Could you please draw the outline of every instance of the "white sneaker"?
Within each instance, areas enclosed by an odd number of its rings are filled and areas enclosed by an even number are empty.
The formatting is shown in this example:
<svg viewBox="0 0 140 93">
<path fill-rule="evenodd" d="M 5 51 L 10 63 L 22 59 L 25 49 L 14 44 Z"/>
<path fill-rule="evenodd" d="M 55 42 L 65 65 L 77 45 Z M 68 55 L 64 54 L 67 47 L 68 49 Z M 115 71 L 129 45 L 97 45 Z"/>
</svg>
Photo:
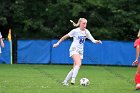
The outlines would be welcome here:
<svg viewBox="0 0 140 93">
<path fill-rule="evenodd" d="M 71 83 L 73 86 L 75 83 L 75 79 L 72 78 Z"/>
<path fill-rule="evenodd" d="M 63 80 L 62 84 L 65 86 L 69 86 L 68 82 L 64 82 Z"/>
</svg>

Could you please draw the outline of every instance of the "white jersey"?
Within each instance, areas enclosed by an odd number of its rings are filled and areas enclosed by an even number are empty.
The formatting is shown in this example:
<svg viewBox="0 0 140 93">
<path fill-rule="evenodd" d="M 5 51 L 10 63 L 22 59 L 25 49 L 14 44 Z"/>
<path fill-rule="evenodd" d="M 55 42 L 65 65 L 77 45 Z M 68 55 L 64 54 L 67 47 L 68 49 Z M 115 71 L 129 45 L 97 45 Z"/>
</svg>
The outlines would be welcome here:
<svg viewBox="0 0 140 93">
<path fill-rule="evenodd" d="M 70 48 L 70 52 L 74 52 L 73 51 L 75 52 L 73 53 L 77 52 L 82 55 L 83 55 L 83 51 L 84 43 L 86 38 L 90 39 L 94 44 L 95 42 L 95 40 L 87 29 L 85 29 L 85 31 L 80 30 L 80 28 L 76 28 L 74 29 L 67 34 L 71 37 L 73 37 L 73 41 Z M 70 57 L 71 56 L 74 54 L 72 53 L 73 54 L 70 53 Z"/>
<path fill-rule="evenodd" d="M 2 38 L 1 31 L 0 33 L 0 38 Z"/>
<path fill-rule="evenodd" d="M 67 34 L 71 37 L 73 37 L 73 41 L 71 45 L 71 47 L 76 47 L 80 49 L 83 49 L 84 43 L 86 38 L 90 39 L 94 44 L 95 42 L 95 40 L 87 29 L 84 30 L 86 31 L 81 31 L 80 28 L 76 28 L 74 29 Z"/>
<path fill-rule="evenodd" d="M 2 39 L 2 36 L 0 31 L 0 39 Z M 1 52 L 1 46 L 0 48 L 0 54 Z M 0 43 L 1 43 L 1 42 L 0 41 Z"/>
</svg>

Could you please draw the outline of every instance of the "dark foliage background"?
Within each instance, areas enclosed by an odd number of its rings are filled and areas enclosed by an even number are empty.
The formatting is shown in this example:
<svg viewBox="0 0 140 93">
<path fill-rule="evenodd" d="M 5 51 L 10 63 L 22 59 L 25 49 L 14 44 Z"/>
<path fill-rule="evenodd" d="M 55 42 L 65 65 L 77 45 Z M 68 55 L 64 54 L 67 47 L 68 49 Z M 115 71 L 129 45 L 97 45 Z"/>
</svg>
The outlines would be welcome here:
<svg viewBox="0 0 140 93">
<path fill-rule="evenodd" d="M 77 22 L 80 17 L 84 17 L 88 20 L 88 24 L 87 27 L 90 31 L 94 37 L 94 38 L 104 40 L 117 40 L 130 41 L 135 39 L 137 34 L 140 27 L 140 0 L 1 0 L 0 7 L 0 30 L 5 38 L 6 36 L 7 38 L 7 33 L 9 28 L 13 29 L 12 30 L 12 35 L 17 38 L 20 39 L 50 39 L 59 38 L 66 34 L 72 29 L 74 28 L 70 22 L 71 19 L 76 22 Z"/>
</svg>

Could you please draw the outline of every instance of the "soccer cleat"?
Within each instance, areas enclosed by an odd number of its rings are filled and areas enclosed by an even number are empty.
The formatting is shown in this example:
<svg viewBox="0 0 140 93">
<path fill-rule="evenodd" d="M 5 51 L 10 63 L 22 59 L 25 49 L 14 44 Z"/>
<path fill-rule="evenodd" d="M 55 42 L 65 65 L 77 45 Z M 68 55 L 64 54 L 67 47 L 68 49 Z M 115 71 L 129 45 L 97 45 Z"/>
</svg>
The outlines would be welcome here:
<svg viewBox="0 0 140 93">
<path fill-rule="evenodd" d="M 72 79 L 71 82 L 72 85 L 76 84 L 75 83 L 75 79 Z"/>
<path fill-rule="evenodd" d="M 62 84 L 65 86 L 69 86 L 68 82 L 64 82 L 63 80 Z"/>
</svg>

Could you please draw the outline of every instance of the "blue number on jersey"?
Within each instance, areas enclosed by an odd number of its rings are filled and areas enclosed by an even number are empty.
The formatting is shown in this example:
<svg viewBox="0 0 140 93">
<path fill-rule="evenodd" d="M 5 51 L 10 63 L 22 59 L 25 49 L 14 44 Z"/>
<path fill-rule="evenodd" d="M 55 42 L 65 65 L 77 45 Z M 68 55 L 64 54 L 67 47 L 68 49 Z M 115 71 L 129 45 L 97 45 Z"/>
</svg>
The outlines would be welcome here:
<svg viewBox="0 0 140 93">
<path fill-rule="evenodd" d="M 86 36 L 78 36 L 79 40 L 80 45 L 81 44 L 85 42 L 85 40 Z"/>
</svg>

